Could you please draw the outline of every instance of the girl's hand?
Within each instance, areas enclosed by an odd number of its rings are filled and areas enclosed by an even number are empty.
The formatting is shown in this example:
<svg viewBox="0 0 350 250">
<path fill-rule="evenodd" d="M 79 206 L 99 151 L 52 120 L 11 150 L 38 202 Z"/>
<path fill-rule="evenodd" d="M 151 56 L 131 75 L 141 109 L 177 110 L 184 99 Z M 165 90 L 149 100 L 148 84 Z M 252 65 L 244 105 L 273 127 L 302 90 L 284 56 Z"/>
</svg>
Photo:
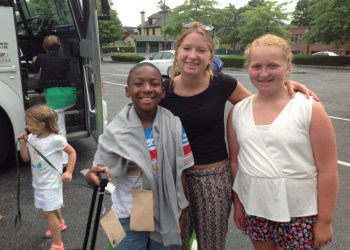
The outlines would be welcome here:
<svg viewBox="0 0 350 250">
<path fill-rule="evenodd" d="M 26 134 L 22 133 L 18 135 L 18 139 L 20 140 L 20 144 L 21 143 L 25 142 L 26 139 L 27 141 L 28 137 Z"/>
<path fill-rule="evenodd" d="M 68 171 L 67 171 L 63 173 L 62 176 L 62 181 L 67 182 L 71 182 L 72 178 L 72 173 Z"/>
<path fill-rule="evenodd" d="M 184 235 L 185 221 L 187 212 L 187 208 L 186 208 L 182 210 L 179 220 L 180 232 L 181 237 L 184 237 Z"/>
<path fill-rule="evenodd" d="M 317 248 L 324 246 L 331 242 L 333 238 L 333 229 L 331 221 L 330 223 L 329 223 L 317 220 L 314 227 L 314 246 Z"/>
<path fill-rule="evenodd" d="M 320 101 L 318 97 L 314 92 L 310 90 L 304 85 L 300 83 L 293 81 L 286 81 L 285 84 L 288 89 L 288 91 L 291 97 L 293 98 L 295 94 L 294 92 L 301 92 L 306 95 L 306 96 L 308 99 L 311 95 L 313 98 L 313 99 L 319 102 Z"/>
<path fill-rule="evenodd" d="M 242 231 L 244 226 L 245 220 L 244 212 L 243 207 L 240 203 L 239 205 L 234 205 L 234 221 L 236 225 L 237 228 L 241 231 Z"/>
</svg>

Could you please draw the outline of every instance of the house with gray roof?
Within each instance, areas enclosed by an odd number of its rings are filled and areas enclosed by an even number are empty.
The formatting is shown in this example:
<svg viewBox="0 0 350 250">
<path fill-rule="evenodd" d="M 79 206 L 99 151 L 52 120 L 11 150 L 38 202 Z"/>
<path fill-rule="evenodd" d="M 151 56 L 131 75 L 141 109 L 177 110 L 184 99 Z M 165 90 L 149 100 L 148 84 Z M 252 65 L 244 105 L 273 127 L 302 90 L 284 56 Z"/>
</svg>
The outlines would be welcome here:
<svg viewBox="0 0 350 250">
<path fill-rule="evenodd" d="M 129 34 L 124 40 L 127 46 L 131 47 L 135 47 L 135 53 L 152 53 L 164 50 L 174 49 L 174 40 L 167 36 L 166 38 L 161 32 L 162 28 L 171 14 L 172 13 L 165 13 L 167 14 L 159 13 L 153 14 L 146 19 L 144 10 L 140 13 L 141 15 L 141 25 L 137 26 L 138 35 Z"/>
</svg>

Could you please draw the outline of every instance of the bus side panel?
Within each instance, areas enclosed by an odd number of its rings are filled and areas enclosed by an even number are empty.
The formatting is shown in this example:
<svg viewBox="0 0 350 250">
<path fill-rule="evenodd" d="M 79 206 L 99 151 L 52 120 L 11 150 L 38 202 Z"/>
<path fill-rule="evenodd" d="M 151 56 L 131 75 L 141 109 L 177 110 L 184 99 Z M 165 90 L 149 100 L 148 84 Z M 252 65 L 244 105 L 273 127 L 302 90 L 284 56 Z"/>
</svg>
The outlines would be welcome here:
<svg viewBox="0 0 350 250">
<path fill-rule="evenodd" d="M 0 122 L 7 123 L 6 128 L 0 124 L 0 129 L 6 129 L 10 126 L 13 130 L 12 137 L 6 136 L 0 140 L 2 147 L 9 147 L 10 145 L 14 145 L 15 139 L 18 133 L 23 132 L 25 127 L 23 94 L 22 89 L 22 84 L 19 59 L 19 52 L 16 35 L 16 22 L 14 16 L 13 8 L 6 6 L 0 6 L 0 24 L 0 99 L 1 113 Z"/>
</svg>

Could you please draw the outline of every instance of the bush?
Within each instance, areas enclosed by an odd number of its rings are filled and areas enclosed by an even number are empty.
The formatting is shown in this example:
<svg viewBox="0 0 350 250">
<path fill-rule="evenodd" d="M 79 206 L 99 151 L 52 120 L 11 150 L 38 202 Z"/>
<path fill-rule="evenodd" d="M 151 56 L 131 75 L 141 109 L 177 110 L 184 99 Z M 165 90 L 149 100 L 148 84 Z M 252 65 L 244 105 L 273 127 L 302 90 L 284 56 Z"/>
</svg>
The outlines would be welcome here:
<svg viewBox="0 0 350 250">
<path fill-rule="evenodd" d="M 146 57 L 135 54 L 125 54 L 117 53 L 119 54 L 115 54 L 111 55 L 112 60 L 118 62 L 135 62 L 137 63 L 143 60 L 145 60 L 145 58 Z"/>
<path fill-rule="evenodd" d="M 302 55 L 294 55 L 293 58 L 293 63 L 297 65 L 308 65 L 329 66 L 349 66 L 350 64 L 350 57 L 344 56 L 322 56 Z"/>
<path fill-rule="evenodd" d="M 133 53 L 135 52 L 135 48 L 133 47 L 125 47 L 109 46 L 103 46 L 102 49 L 102 53 L 120 52 L 125 53 Z"/>
<path fill-rule="evenodd" d="M 105 53 L 118 52 L 118 48 L 114 46 L 105 46 L 103 47 L 102 48 L 102 53 Z"/>
<path fill-rule="evenodd" d="M 219 58 L 223 61 L 224 67 L 239 68 L 243 68 L 244 66 L 245 58 L 242 56 L 237 55 L 223 56 L 220 55 Z"/>
</svg>

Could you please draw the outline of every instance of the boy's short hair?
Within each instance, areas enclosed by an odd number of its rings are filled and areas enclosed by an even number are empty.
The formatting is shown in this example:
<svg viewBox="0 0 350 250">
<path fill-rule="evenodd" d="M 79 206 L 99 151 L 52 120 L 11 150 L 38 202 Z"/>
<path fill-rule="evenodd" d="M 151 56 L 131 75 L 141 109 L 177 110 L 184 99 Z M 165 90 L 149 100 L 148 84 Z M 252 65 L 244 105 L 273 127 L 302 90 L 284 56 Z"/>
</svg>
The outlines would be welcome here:
<svg viewBox="0 0 350 250">
<path fill-rule="evenodd" d="M 135 70 L 136 70 L 144 66 L 148 66 L 152 67 L 156 72 L 157 70 L 157 74 L 158 72 L 160 77 L 162 80 L 162 75 L 159 69 L 153 64 L 149 62 L 143 62 L 139 63 L 135 65 L 130 69 L 127 79 L 127 85 L 129 85 L 129 83 L 131 76 Z M 163 81 L 162 82 L 163 84 Z"/>
</svg>

